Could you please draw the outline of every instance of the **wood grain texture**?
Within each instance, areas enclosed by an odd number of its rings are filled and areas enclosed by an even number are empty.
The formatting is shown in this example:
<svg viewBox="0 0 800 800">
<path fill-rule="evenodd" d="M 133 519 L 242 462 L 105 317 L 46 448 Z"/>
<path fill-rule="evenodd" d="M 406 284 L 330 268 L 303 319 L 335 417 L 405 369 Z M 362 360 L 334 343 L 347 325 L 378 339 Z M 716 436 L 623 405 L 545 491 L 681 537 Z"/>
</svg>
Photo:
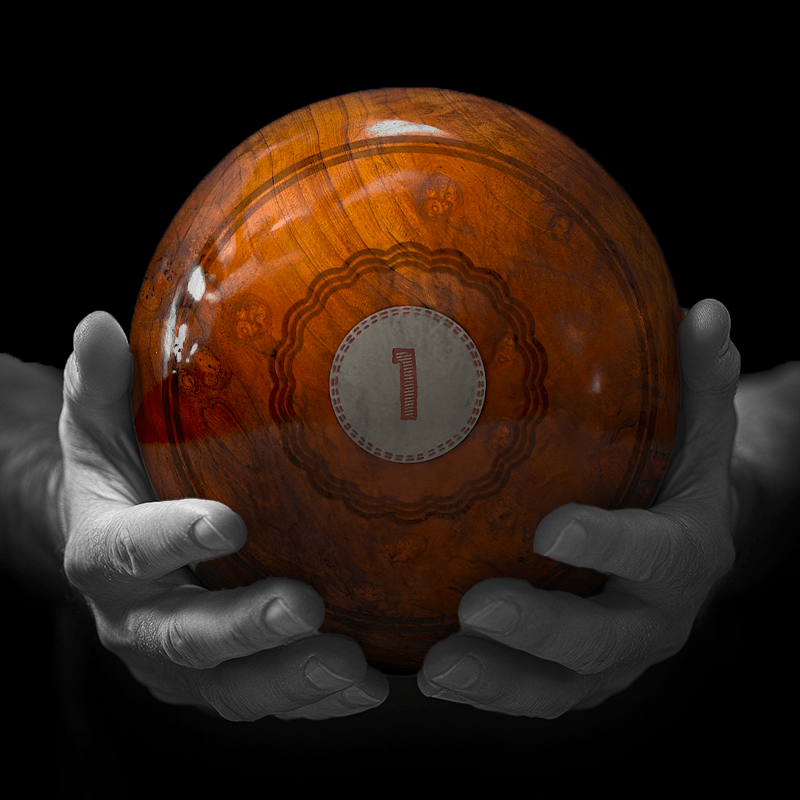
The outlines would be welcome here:
<svg viewBox="0 0 800 800">
<path fill-rule="evenodd" d="M 601 587 L 603 576 L 533 555 L 532 540 L 541 517 L 568 501 L 611 508 L 650 505 L 668 463 L 677 424 L 679 385 L 676 336 L 681 314 L 660 248 L 634 204 L 609 175 L 567 137 L 521 111 L 481 98 L 434 89 L 388 89 L 336 97 L 290 114 L 255 133 L 217 166 L 186 201 L 158 246 L 142 285 L 130 336 L 135 365 L 133 405 L 142 455 L 159 498 L 198 496 L 225 502 L 245 518 L 250 536 L 240 553 L 196 566 L 200 578 L 214 589 L 239 585 L 272 575 L 292 576 L 315 586 L 327 603 L 325 630 L 355 637 L 375 665 L 397 672 L 417 670 L 431 644 L 458 629 L 457 610 L 462 593 L 487 576 L 527 578 L 537 586 L 587 594 Z M 347 333 L 383 310 L 404 307 L 431 310 L 460 325 L 477 348 L 485 375 L 485 395 L 475 427 L 441 456 L 417 463 L 367 451 L 347 435 L 331 401 L 331 366 Z M 406 371 L 404 392 L 434 391 Z M 423 424 L 407 395 L 404 424 Z M 386 366 L 402 378 L 389 350 Z"/>
</svg>

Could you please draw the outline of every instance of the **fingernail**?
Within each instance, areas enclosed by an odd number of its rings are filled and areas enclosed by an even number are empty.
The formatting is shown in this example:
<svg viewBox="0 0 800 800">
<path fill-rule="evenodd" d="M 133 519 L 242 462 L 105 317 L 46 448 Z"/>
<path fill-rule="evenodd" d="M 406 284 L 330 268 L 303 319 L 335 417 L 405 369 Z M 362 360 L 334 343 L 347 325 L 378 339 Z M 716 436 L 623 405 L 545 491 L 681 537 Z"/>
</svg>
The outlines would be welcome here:
<svg viewBox="0 0 800 800">
<path fill-rule="evenodd" d="M 353 681 L 344 677 L 339 675 L 323 665 L 317 658 L 312 657 L 306 664 L 304 672 L 309 681 L 314 684 L 317 688 L 327 691 L 333 691 L 340 690 L 352 684 Z"/>
<path fill-rule="evenodd" d="M 273 598 L 265 608 L 264 617 L 269 628 L 280 635 L 289 637 L 312 633 L 315 629 L 306 622 L 287 606 L 281 598 Z"/>
<path fill-rule="evenodd" d="M 371 696 L 365 692 L 359 686 L 355 685 L 342 692 L 341 696 L 346 702 L 355 706 L 363 707 L 375 705 L 380 700 Z"/>
<path fill-rule="evenodd" d="M 518 607 L 509 601 L 501 600 L 479 610 L 465 620 L 467 625 L 477 630 L 489 633 L 509 633 L 516 625 L 520 615 Z"/>
<path fill-rule="evenodd" d="M 433 681 L 446 687 L 454 689 L 465 689 L 476 683 L 480 679 L 481 673 L 481 666 L 479 661 L 473 656 L 465 656 L 453 666 L 440 675 L 432 678 Z"/>
<path fill-rule="evenodd" d="M 197 544 L 206 549 L 219 551 L 230 549 L 233 544 L 205 517 L 196 521 L 190 530 L 192 536 Z"/>
<path fill-rule="evenodd" d="M 561 530 L 554 541 L 541 555 L 571 564 L 571 559 L 577 559 L 584 553 L 587 537 L 585 530 L 579 523 L 572 521 Z"/>
</svg>

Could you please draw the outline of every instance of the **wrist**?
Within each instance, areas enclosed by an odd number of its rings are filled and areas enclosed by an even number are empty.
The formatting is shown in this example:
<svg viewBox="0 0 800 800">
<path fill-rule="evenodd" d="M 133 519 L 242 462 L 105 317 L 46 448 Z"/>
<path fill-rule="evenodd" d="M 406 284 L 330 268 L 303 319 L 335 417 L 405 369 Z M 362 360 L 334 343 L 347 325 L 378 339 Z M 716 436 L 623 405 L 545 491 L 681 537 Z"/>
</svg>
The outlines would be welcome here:
<svg viewBox="0 0 800 800">
<path fill-rule="evenodd" d="M 64 544 L 59 521 L 57 497 L 60 484 L 60 453 L 39 442 L 39 446 L 29 445 L 25 452 L 6 459 L 0 472 L 4 484 L 0 498 L 0 516 L 2 520 L 3 566 L 21 576 L 50 584 L 63 578 L 63 556 Z"/>
<path fill-rule="evenodd" d="M 7 356 L 0 356 L 0 380 L 4 388 L 0 402 L 0 542 L 3 569 L 16 574 L 38 588 L 47 590 L 63 586 L 64 580 L 62 563 L 64 544 L 58 513 L 58 502 L 62 461 L 58 433 L 58 423 L 61 406 L 61 372 L 52 368 L 20 362 Z"/>
<path fill-rule="evenodd" d="M 755 511 L 762 515 L 777 514 L 796 496 L 800 485 L 800 475 L 796 466 L 800 449 L 800 419 L 797 414 L 797 398 L 800 393 L 800 362 L 794 362 L 760 374 L 743 376 L 735 400 L 737 419 L 737 429 L 732 460 L 733 477 L 740 484 L 742 495 L 750 505 L 756 504 L 758 509 L 746 508 L 747 512 Z"/>
<path fill-rule="evenodd" d="M 726 582 L 727 593 L 739 592 L 771 579 L 772 574 L 788 557 L 795 538 L 790 533 L 794 525 L 787 520 L 797 511 L 800 483 L 796 458 L 800 450 L 800 421 L 796 413 L 797 398 L 800 388 L 800 364 L 785 365 L 766 373 L 742 376 L 735 402 L 738 425 L 731 462 L 732 519 L 731 528 L 737 555 L 733 571 Z"/>
</svg>

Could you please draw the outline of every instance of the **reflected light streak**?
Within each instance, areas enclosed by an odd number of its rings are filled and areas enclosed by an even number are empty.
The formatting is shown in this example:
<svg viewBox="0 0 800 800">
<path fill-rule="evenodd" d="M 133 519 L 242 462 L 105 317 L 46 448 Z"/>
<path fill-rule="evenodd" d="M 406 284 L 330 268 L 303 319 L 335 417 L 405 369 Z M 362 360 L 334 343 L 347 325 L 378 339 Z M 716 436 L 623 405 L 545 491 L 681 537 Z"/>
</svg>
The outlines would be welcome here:
<svg viewBox="0 0 800 800">
<path fill-rule="evenodd" d="M 191 272 L 187 288 L 195 301 L 199 301 L 205 293 L 206 289 L 206 283 L 205 276 L 201 267 L 198 264 Z"/>
<path fill-rule="evenodd" d="M 368 134 L 374 136 L 387 136 L 411 134 L 446 135 L 443 131 L 435 127 L 429 125 L 394 119 L 395 120 L 382 120 L 374 124 L 367 129 Z"/>
</svg>

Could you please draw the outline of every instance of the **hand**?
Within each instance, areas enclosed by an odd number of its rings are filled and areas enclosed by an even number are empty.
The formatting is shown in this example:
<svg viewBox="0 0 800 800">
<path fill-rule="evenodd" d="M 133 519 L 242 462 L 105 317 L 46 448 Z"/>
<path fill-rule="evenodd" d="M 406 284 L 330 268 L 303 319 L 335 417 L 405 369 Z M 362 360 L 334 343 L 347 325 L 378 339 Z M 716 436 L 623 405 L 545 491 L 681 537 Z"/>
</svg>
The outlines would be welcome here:
<svg viewBox="0 0 800 800">
<path fill-rule="evenodd" d="M 242 518 L 220 503 L 196 499 L 157 503 L 140 457 L 130 409 L 131 358 L 124 332 L 109 315 L 99 312 L 87 317 L 75 332 L 73 353 L 64 373 L 64 399 L 60 422 L 64 474 L 56 490 L 61 529 L 66 541 L 64 564 L 68 580 L 85 596 L 94 615 L 101 643 L 121 658 L 133 675 L 163 702 L 212 708 L 228 720 L 252 720 L 265 716 L 324 718 L 353 714 L 381 704 L 388 692 L 388 680 L 367 664 L 359 647 L 349 638 L 315 633 L 325 617 L 323 601 L 311 587 L 292 579 L 268 579 L 244 588 L 224 591 L 206 591 L 186 565 L 239 550 L 247 535 Z"/>
<path fill-rule="evenodd" d="M 715 584 L 731 569 L 734 557 L 732 522 L 736 502 L 731 459 L 736 423 L 733 401 L 737 386 L 740 362 L 738 351 L 729 340 L 729 316 L 724 306 L 709 299 L 694 306 L 679 329 L 682 386 L 679 430 L 669 468 L 652 508 L 608 511 L 570 503 L 543 519 L 534 538 L 534 551 L 574 566 L 589 567 L 609 575 L 602 594 L 589 598 L 535 589 L 528 583 L 510 578 L 483 581 L 465 594 L 459 607 L 460 632 L 432 647 L 418 676 L 419 689 L 426 695 L 513 715 L 554 718 L 573 708 L 590 708 L 627 687 L 650 666 L 675 654 L 685 644 L 697 615 Z"/>
</svg>

